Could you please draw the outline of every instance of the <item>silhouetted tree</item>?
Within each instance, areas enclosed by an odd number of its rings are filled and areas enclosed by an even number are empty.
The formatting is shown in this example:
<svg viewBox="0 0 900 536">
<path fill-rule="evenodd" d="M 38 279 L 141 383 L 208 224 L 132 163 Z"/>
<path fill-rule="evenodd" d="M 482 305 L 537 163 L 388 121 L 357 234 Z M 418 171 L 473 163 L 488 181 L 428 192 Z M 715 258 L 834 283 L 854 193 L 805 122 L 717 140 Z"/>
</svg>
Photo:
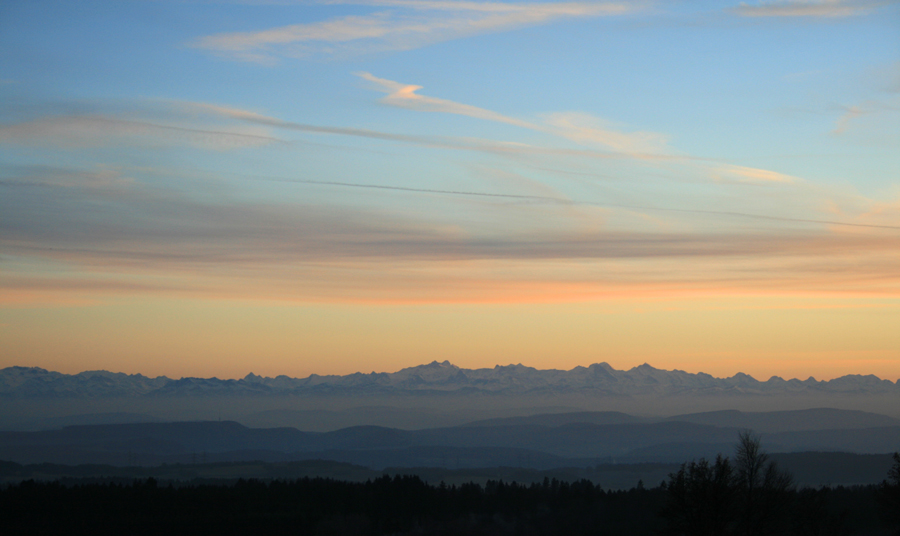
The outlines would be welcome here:
<svg viewBox="0 0 900 536">
<path fill-rule="evenodd" d="M 762 449 L 759 436 L 750 431 L 746 431 L 739 434 L 735 455 L 736 476 L 741 514 L 740 519 L 740 533 L 750 536 L 761 536 L 781 533 L 784 527 L 788 503 L 792 495 L 793 487 L 793 480 L 790 474 L 780 470 Z"/>
<path fill-rule="evenodd" d="M 750 431 L 739 434 L 733 463 L 719 455 L 712 466 L 706 459 L 682 465 L 678 473 L 672 474 L 667 485 L 667 503 L 662 513 L 670 533 L 689 535 L 715 535 L 736 534 L 755 536 L 779 534 L 788 527 L 787 506 L 794 493 L 792 477 L 788 473 L 781 471 L 762 449 L 759 437 Z"/>
<path fill-rule="evenodd" d="M 893 525 L 896 534 L 900 535 L 900 453 L 896 452 L 893 455 L 894 463 L 888 472 L 888 476 L 886 480 L 882 482 L 880 493 L 880 500 L 883 512 L 889 523 Z"/>
<path fill-rule="evenodd" d="M 667 503 L 662 513 L 668 522 L 668 533 L 689 536 L 721 536 L 729 533 L 729 528 L 735 523 L 735 504 L 736 492 L 734 472 L 729 460 L 719 455 L 712 465 L 705 459 L 682 465 L 678 472 L 671 475 L 667 486 Z"/>
</svg>

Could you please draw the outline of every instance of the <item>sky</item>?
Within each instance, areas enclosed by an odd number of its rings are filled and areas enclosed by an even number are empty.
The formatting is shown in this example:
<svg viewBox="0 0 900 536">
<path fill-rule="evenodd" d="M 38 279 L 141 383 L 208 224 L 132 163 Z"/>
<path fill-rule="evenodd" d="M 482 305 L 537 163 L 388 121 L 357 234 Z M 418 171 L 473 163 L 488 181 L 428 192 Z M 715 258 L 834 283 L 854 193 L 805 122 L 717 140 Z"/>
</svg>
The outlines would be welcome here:
<svg viewBox="0 0 900 536">
<path fill-rule="evenodd" d="M 853 373 L 900 379 L 900 2 L 877 0 L 522 2 L 439 0 L 232 1 L 170 0 L 68 1 L 11 0 L 0 5 L 0 366 L 35 366 L 67 373 L 99 369 L 148 375 L 223 377 L 390 372 L 438 359 L 471 369 L 513 363 L 560 370 L 604 361 L 621 370 L 642 364 L 698 372 L 827 379 Z"/>
</svg>

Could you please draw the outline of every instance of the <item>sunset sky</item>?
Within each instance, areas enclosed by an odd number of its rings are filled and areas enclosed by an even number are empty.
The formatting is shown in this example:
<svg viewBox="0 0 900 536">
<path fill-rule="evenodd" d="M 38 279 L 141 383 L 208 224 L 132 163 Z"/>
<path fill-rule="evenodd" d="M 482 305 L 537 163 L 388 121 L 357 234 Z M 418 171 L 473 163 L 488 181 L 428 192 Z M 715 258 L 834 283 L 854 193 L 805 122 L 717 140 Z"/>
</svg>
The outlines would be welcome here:
<svg viewBox="0 0 900 536">
<path fill-rule="evenodd" d="M 900 379 L 900 2 L 885 0 L 479 2 L 450 0 L 251 1 L 179 0 L 59 1 L 15 0 L 0 5 L 0 366 L 36 366 L 68 373 L 99 369 L 149 375 L 238 377 L 392 371 L 437 359 L 471 369 L 511 363 L 562 369 L 604 361 L 621 370 L 642 364 L 726 376 L 742 371 L 760 379 L 778 376 L 825 379 L 853 373 Z"/>
</svg>

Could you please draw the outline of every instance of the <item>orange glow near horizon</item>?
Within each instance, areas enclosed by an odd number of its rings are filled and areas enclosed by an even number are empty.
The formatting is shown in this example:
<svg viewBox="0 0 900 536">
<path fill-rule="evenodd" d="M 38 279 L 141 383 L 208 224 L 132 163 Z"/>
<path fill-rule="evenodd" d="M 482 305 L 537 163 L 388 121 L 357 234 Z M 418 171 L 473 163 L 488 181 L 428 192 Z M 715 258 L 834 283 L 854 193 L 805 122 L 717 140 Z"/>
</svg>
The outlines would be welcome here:
<svg viewBox="0 0 900 536">
<path fill-rule="evenodd" d="M 37 366 L 70 374 L 97 369 L 150 375 L 238 378 L 250 372 L 268 376 L 284 374 L 295 377 L 377 371 L 390 372 L 435 360 L 451 362 L 463 368 L 481 368 L 517 362 L 540 369 L 566 369 L 606 361 L 616 369 L 628 369 L 646 362 L 658 368 L 705 372 L 722 378 L 742 371 L 762 381 L 772 376 L 829 379 L 848 374 L 872 374 L 891 381 L 900 378 L 900 299 L 780 297 L 699 297 L 650 300 L 618 299 L 578 303 L 389 305 L 250 303 L 244 301 L 143 298 L 118 298 L 87 305 L 17 308 L 0 311 L 0 331 L 6 347 L 0 366 Z"/>
<path fill-rule="evenodd" d="M 0 306 L 19 307 L 87 304 L 122 298 L 226 301 L 283 302 L 294 304 L 397 305 L 548 304 L 631 300 L 644 301 L 753 298 L 845 299 L 900 299 L 900 273 L 895 270 L 900 254 L 900 241 L 889 244 L 892 252 L 844 258 L 841 254 L 814 259 L 831 265 L 828 271 L 809 268 L 810 258 L 788 256 L 736 257 L 644 259 L 464 260 L 403 260 L 375 259 L 290 265 L 262 265 L 180 269 L 162 266 L 88 268 L 77 271 L 60 271 L 54 275 L 0 275 Z"/>
</svg>

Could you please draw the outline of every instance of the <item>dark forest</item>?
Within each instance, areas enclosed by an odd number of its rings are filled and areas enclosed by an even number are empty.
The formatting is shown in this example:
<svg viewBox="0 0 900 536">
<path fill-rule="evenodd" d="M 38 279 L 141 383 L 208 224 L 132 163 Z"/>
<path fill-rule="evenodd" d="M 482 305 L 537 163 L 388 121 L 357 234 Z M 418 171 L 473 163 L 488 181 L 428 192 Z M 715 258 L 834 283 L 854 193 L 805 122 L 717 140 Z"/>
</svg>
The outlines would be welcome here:
<svg viewBox="0 0 900 536">
<path fill-rule="evenodd" d="M 390 534 L 631 535 L 655 534 L 714 535 L 744 534 L 765 535 L 900 535 L 900 455 L 882 485 L 795 489 L 788 475 L 762 457 L 742 459 L 740 447 L 733 460 L 722 458 L 687 463 L 657 487 L 646 487 L 641 483 L 629 490 L 608 491 L 586 480 L 567 482 L 549 479 L 528 485 L 491 481 L 483 486 L 475 483 L 453 486 L 429 484 L 417 476 L 385 476 L 364 482 L 350 482 L 321 478 L 263 481 L 242 479 L 227 484 L 163 483 L 151 478 L 124 483 L 112 480 L 37 482 L 31 479 L 0 489 L 0 517 L 6 534 L 209 534 L 386 535 Z"/>
</svg>

